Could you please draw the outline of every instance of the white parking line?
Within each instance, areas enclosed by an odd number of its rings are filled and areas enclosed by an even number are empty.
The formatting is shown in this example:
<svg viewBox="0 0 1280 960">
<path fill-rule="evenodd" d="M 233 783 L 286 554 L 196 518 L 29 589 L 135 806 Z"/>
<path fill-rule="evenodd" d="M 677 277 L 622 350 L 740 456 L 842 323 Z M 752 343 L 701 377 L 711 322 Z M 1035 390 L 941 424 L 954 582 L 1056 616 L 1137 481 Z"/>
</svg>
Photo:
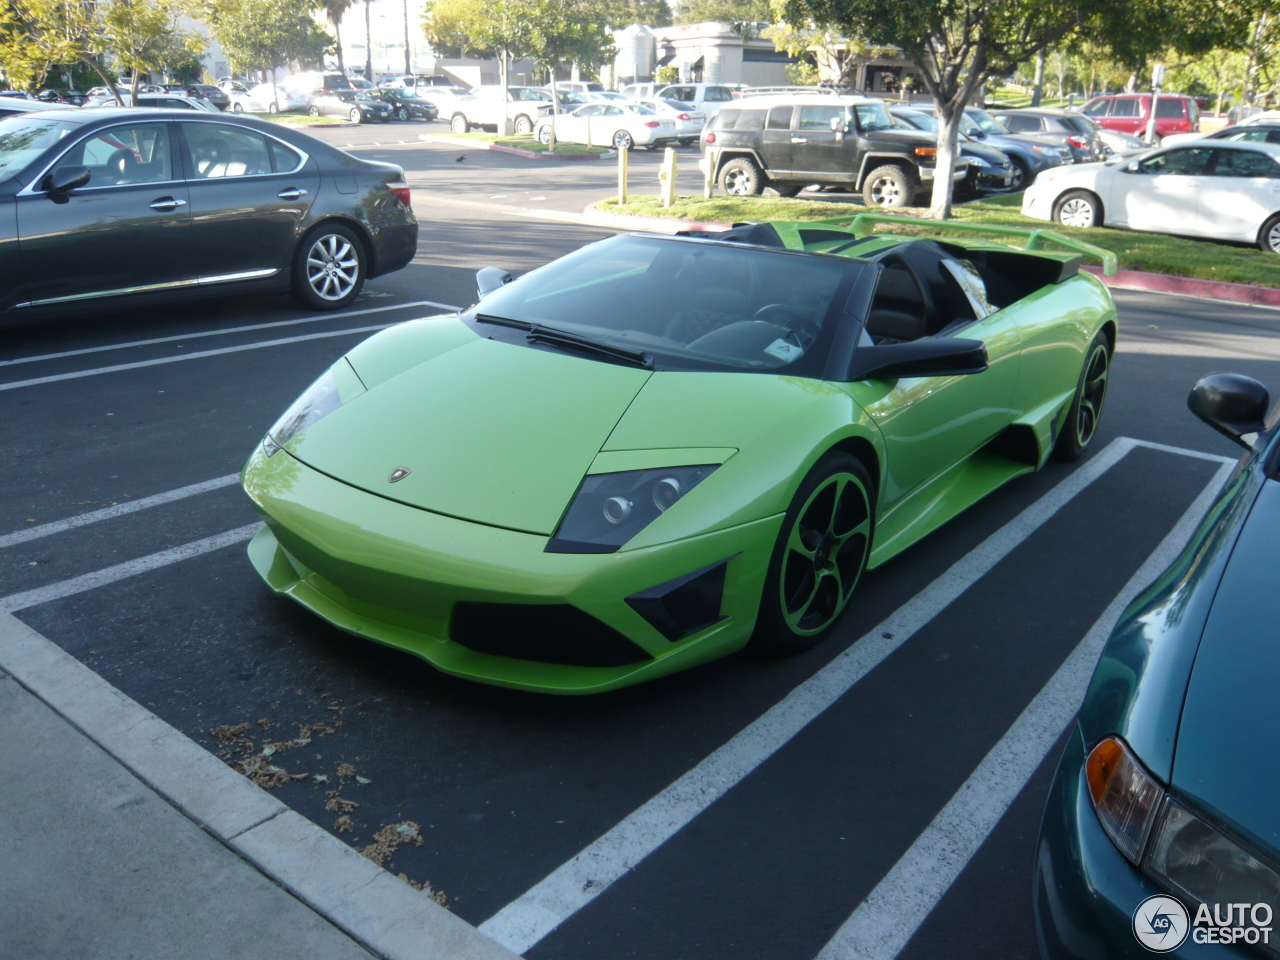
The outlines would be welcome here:
<svg viewBox="0 0 1280 960">
<path fill-rule="evenodd" d="M 69 518 L 19 530 L 6 535 L 0 535 L 0 549 L 12 546 L 90 524 L 133 513 L 232 485 L 238 480 L 239 474 L 231 474 L 132 501 L 124 502 L 101 509 L 77 515 Z"/>
<path fill-rule="evenodd" d="M 261 529 L 263 523 L 255 523 L 242 527 L 80 576 L 8 596 L 0 599 L 0 610 L 9 613 L 90 590 L 250 539 Z"/>
<path fill-rule="evenodd" d="M 378 331 L 398 324 L 388 323 L 384 324 L 315 333 L 221 348 L 102 367 L 4 383 L 0 383 L 0 392 L 55 382 L 197 359 L 313 340 Z"/>
<path fill-rule="evenodd" d="M 1142 443 L 1129 438 L 1118 438 L 950 567 L 932 583 L 734 737 L 512 903 L 480 925 L 481 931 L 515 952 L 523 954 L 629 871 L 759 766 L 1057 513 L 1059 509 Z"/>
<path fill-rule="evenodd" d="M 0 361 L 0 367 L 28 363 L 38 362 L 93 353 L 114 351 L 156 344 L 180 341 L 295 325 L 313 323 L 380 312 L 426 306 L 453 311 L 458 311 L 461 307 L 424 300 L 358 310 L 316 315 L 281 321 L 241 326 L 120 343 Z"/>
<path fill-rule="evenodd" d="M 1223 465 L 1170 532 L 1136 572 L 1049 681 L 924 832 L 822 949 L 816 960 L 894 960 L 973 857 L 1076 714 L 1105 641 L 1128 604 L 1177 558 L 1234 468 L 1228 462 Z"/>
</svg>

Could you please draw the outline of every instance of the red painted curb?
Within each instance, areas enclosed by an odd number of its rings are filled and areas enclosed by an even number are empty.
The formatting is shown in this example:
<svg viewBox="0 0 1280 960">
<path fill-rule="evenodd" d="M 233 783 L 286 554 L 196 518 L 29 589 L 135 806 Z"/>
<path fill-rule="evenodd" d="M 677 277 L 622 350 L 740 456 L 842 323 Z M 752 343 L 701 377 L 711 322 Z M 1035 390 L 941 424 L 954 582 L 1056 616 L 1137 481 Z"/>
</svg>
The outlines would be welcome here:
<svg viewBox="0 0 1280 960">
<path fill-rule="evenodd" d="M 1132 270 L 1119 270 L 1113 277 L 1103 277 L 1099 267 L 1086 265 L 1082 268 L 1098 276 L 1108 286 L 1123 289 L 1178 294 L 1235 302 L 1272 306 L 1280 306 L 1280 289 L 1226 282 L 1204 280 Z"/>
</svg>

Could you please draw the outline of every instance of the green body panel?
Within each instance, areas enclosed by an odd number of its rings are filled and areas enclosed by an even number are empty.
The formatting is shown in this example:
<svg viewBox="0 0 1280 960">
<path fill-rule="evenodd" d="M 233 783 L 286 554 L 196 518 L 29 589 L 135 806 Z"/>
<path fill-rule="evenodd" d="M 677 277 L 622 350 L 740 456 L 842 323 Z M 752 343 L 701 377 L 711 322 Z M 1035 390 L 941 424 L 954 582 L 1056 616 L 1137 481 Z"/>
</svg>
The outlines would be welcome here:
<svg viewBox="0 0 1280 960">
<path fill-rule="evenodd" d="M 248 552 L 268 585 L 349 632 L 413 653 L 451 674 L 506 686 L 560 693 L 600 692 L 679 670 L 739 649 L 750 638 L 782 519 L 811 466 L 837 445 L 863 456 L 876 483 L 876 528 L 868 565 L 883 563 L 1010 479 L 1041 466 L 1058 437 L 1091 341 L 1105 328 L 1115 342 L 1115 306 L 1099 280 L 1082 273 L 1051 285 L 956 334 L 985 342 L 991 366 L 977 375 L 836 383 L 766 373 L 656 372 L 485 339 L 453 316 L 417 320 L 385 330 L 356 347 L 333 368 L 342 404 L 269 459 L 259 448 L 244 467 L 243 486 L 268 523 Z M 653 659 L 624 667 L 573 667 L 476 653 L 449 639 L 452 605 L 462 601 L 572 604 L 617 630 Z M 585 475 L 717 463 L 717 469 L 618 550 L 609 554 L 547 553 L 548 541 Z M 625 597 L 727 560 L 720 621 L 672 643 L 627 604 Z M 774 225 L 789 247 L 803 248 L 808 223 Z M 879 234 L 855 249 L 861 256 L 914 238 Z M 396 466 L 412 472 L 395 484 L 387 482 Z M 814 252 L 840 244 L 829 239 L 806 246 Z M 1061 262 L 1072 254 L 1043 254 Z"/>
</svg>

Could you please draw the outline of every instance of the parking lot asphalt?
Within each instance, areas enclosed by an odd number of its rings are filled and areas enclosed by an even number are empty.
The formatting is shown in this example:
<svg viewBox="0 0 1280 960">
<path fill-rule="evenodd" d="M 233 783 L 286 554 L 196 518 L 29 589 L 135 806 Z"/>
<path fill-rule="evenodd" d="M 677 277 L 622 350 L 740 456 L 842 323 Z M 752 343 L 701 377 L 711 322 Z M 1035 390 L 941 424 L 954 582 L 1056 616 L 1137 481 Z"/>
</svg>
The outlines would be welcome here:
<svg viewBox="0 0 1280 960">
<path fill-rule="evenodd" d="M 386 866 L 443 893 L 454 913 L 535 958 L 814 958 L 943 812 L 1220 469 L 1214 460 L 1147 446 L 1129 450 L 1065 500 L 1060 493 L 1119 437 L 1234 458 L 1235 448 L 1186 413 L 1185 393 L 1200 375 L 1226 369 L 1280 384 L 1280 311 L 1147 294 L 1117 293 L 1122 328 L 1106 413 L 1090 459 L 1021 478 L 869 576 L 835 632 L 812 652 L 782 660 L 744 653 L 647 685 L 585 700 L 553 698 L 484 687 L 440 675 L 415 659 L 341 634 L 264 588 L 237 542 L 169 562 L 129 564 L 251 524 L 257 519 L 231 478 L 278 413 L 331 362 L 377 327 L 471 302 L 478 266 L 528 270 L 608 232 L 524 215 L 535 202 L 563 212 L 611 192 L 612 165 L 546 164 L 481 152 L 457 164 L 449 147 L 367 140 L 360 153 L 407 166 L 422 230 L 418 256 L 406 270 L 371 282 L 345 315 L 306 315 L 281 298 L 231 299 L 6 330 L 0 353 L 0 599 L 30 592 L 15 615 L 165 720 L 230 763 L 244 755 L 225 728 L 246 724 L 255 744 L 311 733 L 309 745 L 281 753 L 282 768 L 309 776 L 274 790 L 288 806 L 358 849 L 395 821 L 420 823 L 425 843 L 398 849 Z M 889 922 L 914 925 L 901 957 L 1035 957 L 1029 882 L 1040 809 L 1058 748 L 1033 763 L 951 883 L 917 920 L 888 911 Z M 685 801 L 662 832 L 635 813 L 716 757 L 726 744 L 742 744 L 752 758 L 705 802 Z M 1000 535 L 1008 548 L 958 595 L 895 638 L 897 618 Z M 64 519 L 222 479 L 207 490 L 39 537 L 23 534 Z M 763 747 L 761 720 L 794 697 L 816 705 L 807 724 Z M 531 890 L 557 907 L 564 921 L 538 934 L 521 933 L 518 905 Z M 582 875 L 566 868 L 611 835 L 642 853 Z M 884 654 L 861 674 L 847 674 L 847 662 L 880 645 Z M 125 572 L 88 589 L 77 578 L 122 565 Z M 588 877 L 570 897 L 548 879 L 563 875 Z M 326 139 L 384 134 L 364 127 L 324 130 Z M 813 677 L 846 676 L 817 701 Z M 1058 504 L 1031 528 L 1016 523 L 1048 502 Z"/>
</svg>

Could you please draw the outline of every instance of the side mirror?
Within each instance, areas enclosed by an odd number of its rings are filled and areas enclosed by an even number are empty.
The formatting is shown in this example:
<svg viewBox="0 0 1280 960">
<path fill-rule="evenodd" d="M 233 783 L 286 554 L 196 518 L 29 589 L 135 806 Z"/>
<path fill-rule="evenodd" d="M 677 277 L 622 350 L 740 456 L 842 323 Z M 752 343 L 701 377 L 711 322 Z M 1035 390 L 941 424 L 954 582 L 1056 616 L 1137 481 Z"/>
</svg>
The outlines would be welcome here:
<svg viewBox="0 0 1280 960">
<path fill-rule="evenodd" d="M 488 294 L 513 280 L 512 274 L 499 268 L 490 266 L 477 270 L 476 278 L 478 295 L 481 299 Z"/>
<path fill-rule="evenodd" d="M 985 342 L 972 339 L 943 337 L 922 339 L 904 343 L 868 346 L 862 345 L 856 348 L 848 377 L 850 381 L 977 374 L 988 369 L 989 362 Z"/>
<path fill-rule="evenodd" d="M 1252 449 L 1258 435 L 1265 430 L 1265 421 L 1269 406 L 1269 395 L 1265 386 L 1258 381 L 1246 376 L 1227 373 L 1217 373 L 1202 378 L 1191 390 L 1187 402 L 1190 411 L 1216 430 L 1248 449 Z"/>
<path fill-rule="evenodd" d="M 90 181 L 91 173 L 89 167 L 77 165 L 70 165 L 57 168 L 44 179 L 43 188 L 46 192 L 56 195 L 64 195 L 75 189 L 85 186 Z"/>
<path fill-rule="evenodd" d="M 847 132 L 847 119 L 840 117 L 832 117 L 830 121 L 830 128 L 833 133 L 843 133 Z"/>
<path fill-rule="evenodd" d="M 1125 172 L 1132 173 L 1139 173 L 1141 170 L 1140 163 L 1135 160 L 1130 162 L 1123 168 Z"/>
</svg>

